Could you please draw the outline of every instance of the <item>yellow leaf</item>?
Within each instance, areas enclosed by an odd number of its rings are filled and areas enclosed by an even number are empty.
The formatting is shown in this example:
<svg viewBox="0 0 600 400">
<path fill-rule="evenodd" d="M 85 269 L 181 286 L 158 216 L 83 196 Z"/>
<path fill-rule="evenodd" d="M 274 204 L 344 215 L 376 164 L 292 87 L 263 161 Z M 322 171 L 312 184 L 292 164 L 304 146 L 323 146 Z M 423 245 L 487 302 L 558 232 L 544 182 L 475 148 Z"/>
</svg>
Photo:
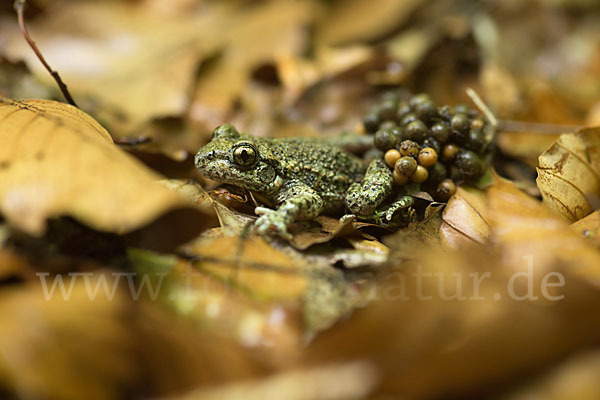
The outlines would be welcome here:
<svg viewBox="0 0 600 400">
<path fill-rule="evenodd" d="M 0 105 L 0 199 L 0 210 L 10 224 L 30 234 L 39 235 L 44 232 L 46 218 L 69 215 L 96 229 L 120 233 L 129 232 L 145 225 L 167 211 L 192 207 L 185 200 L 156 182 L 160 177 L 137 161 L 114 146 L 108 132 L 89 116 L 76 108 L 57 102 L 41 100 L 18 102 L 4 100 Z"/>
<path fill-rule="evenodd" d="M 490 230 L 487 220 L 487 206 L 484 193 L 475 189 L 466 189 L 459 187 L 456 194 L 450 199 L 442 215 L 442 223 L 440 227 L 440 238 L 443 245 L 448 248 L 459 248 L 474 243 L 485 244 L 489 238 Z"/>
<path fill-rule="evenodd" d="M 545 152 L 539 158 L 539 162 L 537 184 L 543 196 L 544 204 L 568 220 L 573 221 L 579 220 L 594 210 L 589 200 L 600 196 L 600 128 L 587 128 L 572 134 L 564 134 Z"/>
<path fill-rule="evenodd" d="M 596 211 L 570 225 L 570 228 L 584 237 L 592 241 L 596 246 L 600 247 L 600 211 Z"/>
<path fill-rule="evenodd" d="M 254 296 L 260 299 L 271 300 L 275 299 L 286 300 L 298 300 L 306 290 L 308 276 L 305 264 L 298 259 L 293 259 L 288 255 L 274 248 L 258 237 L 253 236 L 247 239 L 236 237 L 227 237 L 219 238 L 209 243 L 192 248 L 194 255 L 198 256 L 198 267 L 202 270 L 225 279 L 231 279 L 234 283 L 247 290 Z"/>
<path fill-rule="evenodd" d="M 0 291 L 0 383 L 21 398 L 40 398 L 68 400 L 88 399 L 107 400 L 121 397 L 125 384 L 131 384 L 138 373 L 133 356 L 133 340 L 125 318 L 126 300 L 122 291 L 117 290 L 114 297 L 109 298 L 106 292 L 99 290 L 96 298 L 90 299 L 88 287 L 99 287 L 98 277 L 90 277 L 85 283 L 81 277 L 64 277 L 63 284 L 67 291 L 72 288 L 70 294 L 60 291 L 60 286 L 56 286 L 55 292 L 50 293 L 55 277 L 45 275 L 46 289 L 39 282 L 24 286 L 18 286 Z M 109 275 L 107 281 L 109 289 L 113 284 Z"/>
</svg>

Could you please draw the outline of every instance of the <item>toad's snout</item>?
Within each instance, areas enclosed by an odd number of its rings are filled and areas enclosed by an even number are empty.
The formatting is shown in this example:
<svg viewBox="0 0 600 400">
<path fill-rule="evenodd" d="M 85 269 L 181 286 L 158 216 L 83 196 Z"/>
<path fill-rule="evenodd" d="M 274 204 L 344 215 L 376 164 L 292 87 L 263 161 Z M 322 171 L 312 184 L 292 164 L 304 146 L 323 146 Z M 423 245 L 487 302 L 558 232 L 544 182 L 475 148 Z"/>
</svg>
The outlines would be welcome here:
<svg viewBox="0 0 600 400">
<path fill-rule="evenodd" d="M 230 168 L 226 153 L 222 151 L 214 149 L 205 149 L 205 151 L 199 151 L 195 156 L 195 165 L 201 174 L 211 179 L 222 179 L 226 177 Z"/>
</svg>

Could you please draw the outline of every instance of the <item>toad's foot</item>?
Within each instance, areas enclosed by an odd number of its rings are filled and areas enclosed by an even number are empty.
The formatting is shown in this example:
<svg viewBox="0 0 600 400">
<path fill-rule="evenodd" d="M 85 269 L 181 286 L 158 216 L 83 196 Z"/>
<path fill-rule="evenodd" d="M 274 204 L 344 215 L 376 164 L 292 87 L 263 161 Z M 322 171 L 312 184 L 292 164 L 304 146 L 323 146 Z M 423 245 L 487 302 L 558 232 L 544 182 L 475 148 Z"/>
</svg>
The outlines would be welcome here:
<svg viewBox="0 0 600 400">
<path fill-rule="evenodd" d="M 257 207 L 254 212 L 260 216 L 255 223 L 255 230 L 262 236 L 271 236 L 276 235 L 288 241 L 292 239 L 292 235 L 287 231 L 288 223 L 288 218 L 280 212 L 264 207 Z"/>
<path fill-rule="evenodd" d="M 412 207 L 414 203 L 414 197 L 407 195 L 403 195 L 392 203 L 381 206 L 370 215 L 362 216 L 358 216 L 358 219 L 364 221 L 388 227 L 405 226 L 416 219 L 416 210 Z"/>
<path fill-rule="evenodd" d="M 402 196 L 386 208 L 382 213 L 382 220 L 388 223 L 396 222 L 397 223 L 409 222 L 412 217 L 414 213 L 414 209 L 411 208 L 414 203 L 414 197 L 407 195 Z"/>
</svg>

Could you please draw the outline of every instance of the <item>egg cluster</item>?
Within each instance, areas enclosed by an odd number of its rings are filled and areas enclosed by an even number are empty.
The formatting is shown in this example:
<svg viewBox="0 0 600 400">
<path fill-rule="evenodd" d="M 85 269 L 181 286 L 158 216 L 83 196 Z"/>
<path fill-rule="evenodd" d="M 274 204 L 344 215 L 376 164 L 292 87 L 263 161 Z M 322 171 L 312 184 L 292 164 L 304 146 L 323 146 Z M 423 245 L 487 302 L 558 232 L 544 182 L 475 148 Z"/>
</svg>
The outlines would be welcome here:
<svg viewBox="0 0 600 400">
<path fill-rule="evenodd" d="M 405 92 L 386 92 L 362 119 L 366 131 L 373 134 L 375 147 L 383 152 L 386 164 L 393 169 L 394 181 L 399 185 L 404 185 L 410 182 L 421 184 L 421 188 L 429 193 L 438 201 L 446 201 L 456 192 L 456 184 L 464 182 L 474 182 L 482 176 L 486 168 L 485 161 L 491 150 L 490 144 L 494 128 L 482 118 L 477 111 L 464 105 L 437 107 L 428 95 L 424 94 L 411 95 Z"/>
</svg>

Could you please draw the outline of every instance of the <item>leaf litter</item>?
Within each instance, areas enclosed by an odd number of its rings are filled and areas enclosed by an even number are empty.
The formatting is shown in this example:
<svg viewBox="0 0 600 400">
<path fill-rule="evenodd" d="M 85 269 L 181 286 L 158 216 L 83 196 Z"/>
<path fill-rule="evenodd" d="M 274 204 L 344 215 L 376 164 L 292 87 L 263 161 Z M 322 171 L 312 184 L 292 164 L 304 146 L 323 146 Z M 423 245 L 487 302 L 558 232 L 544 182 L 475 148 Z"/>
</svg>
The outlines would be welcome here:
<svg viewBox="0 0 600 400">
<path fill-rule="evenodd" d="M 587 393 L 594 378 L 600 255 L 598 248 L 598 128 L 593 127 L 598 103 L 598 6 L 584 2 L 469 4 L 458 1 L 306 1 L 154 2 L 38 2 L 27 18 L 32 35 L 86 112 L 50 100 L 3 100 L 0 106 L 0 210 L 2 221 L 0 264 L 0 394 L 20 398 L 223 398 L 276 396 L 280 398 L 455 398 L 483 394 L 486 398 L 565 397 L 564 393 Z M 475 88 L 501 121 L 488 187 L 460 187 L 447 204 L 424 199 L 423 219 L 397 231 L 330 215 L 294 224 L 290 243 L 256 237 L 252 231 L 254 195 L 220 187 L 195 173 L 191 160 L 216 124 L 231 122 L 258 136 L 335 136 L 343 131 L 364 134 L 360 119 L 382 90 L 399 86 L 429 93 L 439 104 L 467 102 L 466 87 Z M 9 9 L 0 8 L 0 87 L 5 97 L 48 97 L 57 92 L 22 39 Z M 74 292 L 68 300 L 56 295 L 45 301 L 39 271 L 48 281 L 62 276 Z M 102 282 L 116 288 L 115 297 L 86 299 L 86 291 Z M 150 142 L 117 149 L 112 138 L 131 140 L 148 137 Z M 118 248 L 114 253 L 95 256 L 107 240 Z M 149 153 L 171 157 L 169 169 Z M 517 301 L 505 292 L 511 284 L 517 296 L 532 295 Z"/>
</svg>

